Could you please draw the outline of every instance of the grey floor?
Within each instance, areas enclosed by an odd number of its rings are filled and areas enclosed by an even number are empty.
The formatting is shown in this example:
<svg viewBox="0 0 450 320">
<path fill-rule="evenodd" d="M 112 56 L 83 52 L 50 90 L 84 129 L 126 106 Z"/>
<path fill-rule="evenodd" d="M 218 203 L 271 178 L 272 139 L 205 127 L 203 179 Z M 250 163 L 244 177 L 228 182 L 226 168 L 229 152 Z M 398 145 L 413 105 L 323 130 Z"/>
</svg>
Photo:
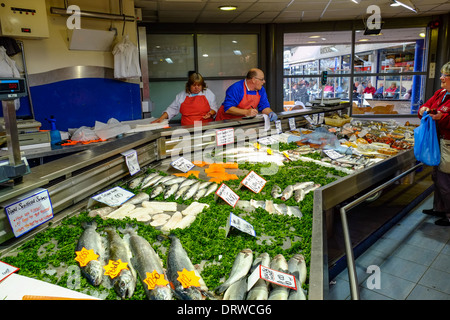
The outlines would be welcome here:
<svg viewBox="0 0 450 320">
<path fill-rule="evenodd" d="M 356 260 L 356 265 L 360 296 L 360 300 L 450 300 L 450 227 L 435 226 L 434 222 L 438 218 L 423 214 L 421 210 L 432 208 L 433 193 L 431 194 L 376 242 Z M 330 281 L 329 294 L 328 300 L 346 300 L 351 299 L 349 284 L 348 270 L 346 269 Z"/>
</svg>

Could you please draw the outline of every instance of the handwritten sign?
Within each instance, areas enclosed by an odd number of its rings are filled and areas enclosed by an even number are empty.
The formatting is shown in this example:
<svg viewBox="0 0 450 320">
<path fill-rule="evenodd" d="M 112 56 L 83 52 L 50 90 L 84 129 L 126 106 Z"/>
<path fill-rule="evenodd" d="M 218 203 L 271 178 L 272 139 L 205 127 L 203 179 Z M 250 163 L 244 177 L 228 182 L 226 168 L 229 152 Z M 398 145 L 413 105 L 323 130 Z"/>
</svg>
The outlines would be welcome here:
<svg viewBox="0 0 450 320">
<path fill-rule="evenodd" d="M 324 153 L 330 158 L 334 160 L 337 159 L 344 157 L 344 155 L 332 149 L 327 149 L 329 150 L 323 150 Z"/>
<path fill-rule="evenodd" d="M 104 274 L 108 276 L 110 276 L 111 279 L 113 279 L 119 275 L 122 270 L 129 270 L 128 267 L 128 263 L 126 262 L 122 262 L 121 259 L 116 260 L 118 261 L 109 260 L 109 261 L 108 265 L 104 266 L 105 272 Z"/>
<path fill-rule="evenodd" d="M 184 268 L 181 272 L 177 270 L 179 277 L 176 279 L 182 284 L 183 288 L 188 288 L 192 286 L 199 287 L 200 287 L 200 282 L 199 284 L 200 277 L 195 274 L 195 271 L 189 271 Z"/>
<path fill-rule="evenodd" d="M 295 277 L 293 275 L 285 273 L 275 270 L 269 268 L 262 265 L 259 265 L 252 273 L 248 278 L 248 291 L 252 288 L 258 279 L 263 279 L 272 283 L 282 286 L 287 287 L 294 290 L 297 290 L 297 285 Z"/>
<path fill-rule="evenodd" d="M 255 193 L 259 193 L 264 187 L 266 183 L 266 180 L 261 177 L 253 171 L 251 171 L 241 182 L 241 184 L 245 186 Z"/>
<path fill-rule="evenodd" d="M 185 173 L 192 169 L 195 165 L 191 162 L 183 157 L 180 157 L 172 162 L 171 165 L 174 168 Z"/>
<path fill-rule="evenodd" d="M 260 138 L 259 137 L 258 142 L 265 145 L 272 145 L 278 143 L 278 140 L 277 140 L 270 136 L 266 136 L 266 137 Z"/>
<path fill-rule="evenodd" d="M 217 146 L 220 146 L 229 144 L 234 142 L 234 128 L 228 128 L 226 129 L 216 130 L 216 142 Z"/>
<path fill-rule="evenodd" d="M 233 227 L 241 231 L 242 232 L 249 234 L 256 237 L 256 233 L 253 226 L 245 220 L 235 215 L 231 212 L 229 218 L 227 222 L 226 232 L 227 236 L 230 230 L 232 226 Z"/>
<path fill-rule="evenodd" d="M 0 282 L 2 281 L 15 272 L 19 270 L 19 268 L 15 267 L 1 261 L 0 262 Z"/>
<path fill-rule="evenodd" d="M 117 186 L 118 187 L 113 188 L 91 198 L 97 201 L 105 204 L 111 207 L 115 207 L 120 205 L 134 196 L 135 194 L 122 188 Z"/>
<path fill-rule="evenodd" d="M 222 184 L 218 189 L 216 192 L 216 195 L 223 199 L 226 202 L 231 206 L 234 208 L 237 203 L 238 199 L 239 201 L 239 196 L 225 184 Z"/>
<path fill-rule="evenodd" d="M 295 118 L 290 118 L 288 120 L 289 122 L 289 126 L 291 131 L 296 130 L 296 125 Z"/>
<path fill-rule="evenodd" d="M 129 150 L 121 153 L 125 158 L 125 160 L 131 176 L 135 174 L 140 171 L 140 167 L 139 164 L 136 150 Z"/>
<path fill-rule="evenodd" d="M 42 224 L 43 223 L 53 218 L 53 209 L 48 190 L 40 188 L 24 195 L 19 199 L 13 200 L 6 205 L 4 205 L 5 211 L 7 215 L 15 237 L 18 237 Z"/>
<path fill-rule="evenodd" d="M 76 251 L 76 256 L 75 260 L 80 263 L 80 267 L 83 267 L 87 265 L 90 261 L 97 260 L 99 256 L 100 255 L 95 254 L 94 250 L 92 249 L 87 250 L 84 246 L 81 251 Z"/>
<path fill-rule="evenodd" d="M 165 286 L 170 283 L 165 279 L 165 278 L 164 274 L 159 274 L 155 269 L 152 273 L 146 272 L 146 279 L 144 279 L 144 283 L 146 283 L 148 287 L 149 290 L 151 290 L 155 289 L 156 286 Z"/>
<path fill-rule="evenodd" d="M 281 120 L 276 120 L 275 125 L 276 129 L 278 134 L 281 134 L 282 132 L 282 127 Z"/>
</svg>

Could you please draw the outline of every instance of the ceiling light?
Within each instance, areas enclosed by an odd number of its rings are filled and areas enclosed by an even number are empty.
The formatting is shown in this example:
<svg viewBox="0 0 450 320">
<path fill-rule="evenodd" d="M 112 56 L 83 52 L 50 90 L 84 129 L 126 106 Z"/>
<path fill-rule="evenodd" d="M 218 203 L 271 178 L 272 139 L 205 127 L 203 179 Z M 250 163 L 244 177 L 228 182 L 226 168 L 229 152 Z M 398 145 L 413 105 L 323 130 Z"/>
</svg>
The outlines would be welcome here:
<svg viewBox="0 0 450 320">
<path fill-rule="evenodd" d="M 360 42 L 365 42 L 370 40 L 366 38 L 361 39 L 357 40 Z"/>
<path fill-rule="evenodd" d="M 410 0 L 392 0 L 399 5 L 404 7 L 416 13 L 418 12 L 417 8 L 414 5 Z"/>
<path fill-rule="evenodd" d="M 350 0 L 353 2 L 357 4 L 358 4 L 362 1 L 360 0 Z"/>
<path fill-rule="evenodd" d="M 311 44 L 312 43 L 316 43 L 316 41 L 310 41 L 306 42 Z"/>
<path fill-rule="evenodd" d="M 204 57 L 208 57 L 210 55 L 206 54 L 201 55 Z"/>
<path fill-rule="evenodd" d="M 422 31 L 419 35 L 420 37 L 425 38 L 426 34 L 423 32 Z"/>
<path fill-rule="evenodd" d="M 318 35 L 311 35 L 313 36 L 309 36 L 309 38 L 320 38 L 320 36 Z"/>
<path fill-rule="evenodd" d="M 225 11 L 232 11 L 237 9 L 237 6 L 229 5 L 225 5 L 227 6 L 220 6 L 219 9 Z"/>
</svg>

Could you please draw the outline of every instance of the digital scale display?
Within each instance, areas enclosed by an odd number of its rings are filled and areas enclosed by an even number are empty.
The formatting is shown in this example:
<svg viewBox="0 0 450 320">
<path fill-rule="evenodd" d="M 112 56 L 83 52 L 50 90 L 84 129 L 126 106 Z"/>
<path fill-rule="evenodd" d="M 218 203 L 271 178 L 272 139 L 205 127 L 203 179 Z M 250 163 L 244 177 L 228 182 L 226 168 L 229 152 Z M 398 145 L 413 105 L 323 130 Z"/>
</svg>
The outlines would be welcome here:
<svg viewBox="0 0 450 320">
<path fill-rule="evenodd" d="M 0 100 L 5 100 L 17 98 L 26 95 L 26 93 L 25 80 L 21 78 L 13 79 L 15 78 L 0 78 Z"/>
</svg>

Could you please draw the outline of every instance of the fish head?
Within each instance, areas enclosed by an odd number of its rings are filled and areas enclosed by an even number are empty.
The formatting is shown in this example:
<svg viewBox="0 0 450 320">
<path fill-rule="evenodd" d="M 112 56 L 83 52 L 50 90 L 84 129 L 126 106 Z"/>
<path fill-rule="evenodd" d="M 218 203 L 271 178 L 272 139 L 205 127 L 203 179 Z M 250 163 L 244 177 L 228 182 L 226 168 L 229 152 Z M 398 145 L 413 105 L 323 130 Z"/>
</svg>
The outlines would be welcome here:
<svg viewBox="0 0 450 320">
<path fill-rule="evenodd" d="M 92 260 L 85 266 L 84 271 L 89 282 L 95 286 L 97 286 L 101 283 L 103 275 L 103 270 L 102 266 L 100 262 L 96 260 Z"/>
<path fill-rule="evenodd" d="M 115 282 L 114 283 L 114 287 L 116 292 L 122 299 L 126 298 L 130 298 L 133 295 L 135 287 L 135 280 L 132 274 L 132 273 L 127 270 L 122 270 L 122 271 Z"/>
</svg>

